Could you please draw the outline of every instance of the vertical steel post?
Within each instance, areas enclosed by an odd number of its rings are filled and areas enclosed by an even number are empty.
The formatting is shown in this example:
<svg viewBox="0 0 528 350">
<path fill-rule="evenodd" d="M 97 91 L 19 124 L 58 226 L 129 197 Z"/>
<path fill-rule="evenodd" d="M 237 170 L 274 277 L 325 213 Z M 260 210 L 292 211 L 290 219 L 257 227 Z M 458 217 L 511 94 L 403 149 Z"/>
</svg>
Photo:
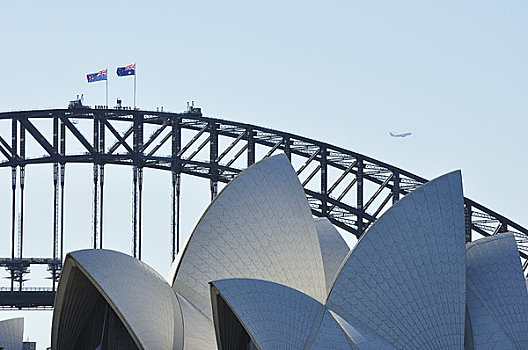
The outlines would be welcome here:
<svg viewBox="0 0 528 350">
<path fill-rule="evenodd" d="M 143 138 L 143 127 L 144 121 L 143 114 L 138 114 L 137 137 L 137 152 L 138 174 L 138 231 L 138 259 L 141 260 L 142 240 L 142 200 L 143 178 L 143 163 L 142 158 Z"/>
<path fill-rule="evenodd" d="M 13 115 L 12 120 L 12 156 L 13 160 L 12 173 L 12 218 L 11 227 L 12 231 L 11 242 L 11 259 L 15 259 L 16 233 L 16 195 L 17 173 L 18 156 L 17 152 L 18 148 L 18 141 L 17 120 Z M 15 290 L 14 289 L 14 272 L 15 271 L 11 270 L 11 291 Z"/>
<path fill-rule="evenodd" d="M 211 202 L 216 197 L 218 190 L 218 169 L 217 165 L 218 151 L 218 124 L 213 122 L 209 122 L 210 142 L 210 178 L 211 198 Z"/>
<path fill-rule="evenodd" d="M 173 116 L 172 119 L 172 161 L 171 165 L 172 177 L 172 191 L 171 232 L 171 262 L 174 261 L 179 251 L 179 231 L 180 209 L 180 183 L 181 179 L 180 156 L 178 155 L 181 149 L 181 118 Z"/>
<path fill-rule="evenodd" d="M 137 258 L 137 178 L 138 170 L 136 165 L 134 165 L 133 168 L 133 193 L 132 214 L 132 218 L 133 238 L 133 256 Z"/>
<path fill-rule="evenodd" d="M 392 201 L 394 205 L 400 198 L 400 175 L 398 170 L 395 170 L 393 174 L 393 178 L 392 197 Z"/>
<path fill-rule="evenodd" d="M 291 163 L 291 141 L 289 137 L 290 136 L 285 136 L 284 139 L 284 153 L 285 153 L 287 157 L 290 161 Z"/>
<path fill-rule="evenodd" d="M 323 217 L 326 217 L 327 213 L 327 161 L 328 163 L 327 156 L 327 150 L 325 146 L 321 146 L 320 151 L 320 167 L 321 165 L 320 174 L 320 181 L 321 179 L 320 189 L 322 197 L 321 202 L 321 212 Z"/>
<path fill-rule="evenodd" d="M 105 124 L 100 119 L 99 124 L 100 128 L 99 135 L 99 160 L 100 166 L 99 164 L 100 172 L 99 182 L 100 190 L 100 201 L 99 199 L 100 204 L 99 211 L 100 209 L 99 220 L 99 249 L 103 249 L 103 222 L 104 212 L 103 208 L 104 198 L 104 159 L 103 159 L 105 152 Z M 106 116 L 102 115 L 103 119 Z"/>
<path fill-rule="evenodd" d="M 142 200 L 143 178 L 143 168 L 139 166 L 138 173 L 138 187 L 139 191 L 138 196 L 138 259 L 141 260 L 142 256 Z"/>
<path fill-rule="evenodd" d="M 21 260 L 23 257 L 23 248 L 24 214 L 24 198 L 25 176 L 25 127 L 21 124 L 20 131 L 20 157 L 22 162 L 20 168 L 20 199 L 19 234 L 19 249 L 18 256 Z M 22 290 L 23 278 L 22 266 L 19 272 L 19 290 Z"/>
<path fill-rule="evenodd" d="M 61 189 L 60 196 L 60 253 L 60 260 L 62 265 L 64 250 L 64 204 L 65 182 L 65 164 L 63 161 L 60 165 L 60 185 Z M 65 157 L 66 149 L 65 151 L 66 144 L 65 139 L 66 141 L 66 137 L 65 124 L 60 120 L 60 154 Z"/>
<path fill-rule="evenodd" d="M 464 207 L 465 225 L 465 238 L 466 242 L 471 242 L 472 240 L 472 209 L 471 205 L 467 204 L 466 203 Z"/>
<path fill-rule="evenodd" d="M 357 174 L 357 208 L 359 212 L 357 219 L 357 223 L 358 237 L 362 235 L 363 231 L 363 182 L 364 164 L 362 158 L 358 158 L 357 163 L 357 169 L 358 167 Z"/>
<path fill-rule="evenodd" d="M 140 255 L 141 249 L 141 208 L 138 214 L 138 207 L 141 207 L 141 193 L 139 194 L 139 206 L 138 203 L 138 180 L 140 181 L 139 188 L 140 192 L 142 189 L 142 169 L 141 150 L 143 143 L 143 115 L 134 111 L 133 115 L 133 188 L 133 253 L 134 257 L 142 258 L 138 254 Z"/>
<path fill-rule="evenodd" d="M 247 137 L 247 145 L 248 143 L 247 152 L 247 165 L 248 167 L 254 164 L 255 162 L 255 150 L 254 131 L 250 128 L 249 127 L 246 131 Z"/>
<path fill-rule="evenodd" d="M 98 189 L 99 170 L 98 161 L 98 151 L 99 141 L 98 143 L 99 135 L 99 130 L 97 114 L 95 114 L 93 118 L 93 147 L 96 153 L 93 156 L 93 205 L 93 249 L 97 249 L 98 229 L 98 196 L 99 198 Z"/>
<path fill-rule="evenodd" d="M 53 176 L 54 196 L 53 209 L 54 207 L 53 226 L 53 252 L 52 256 L 55 261 L 58 257 L 58 232 L 59 210 L 58 204 L 59 198 L 59 189 L 58 185 L 59 179 L 59 166 L 57 162 L 59 142 L 59 138 L 58 135 L 59 131 L 58 120 L 58 116 L 54 114 L 53 119 L 53 146 L 54 156 L 55 160 L 53 164 Z M 52 275 L 52 287 L 53 291 L 55 291 L 57 275 L 57 271 L 55 263 L 50 266 Z"/>
</svg>

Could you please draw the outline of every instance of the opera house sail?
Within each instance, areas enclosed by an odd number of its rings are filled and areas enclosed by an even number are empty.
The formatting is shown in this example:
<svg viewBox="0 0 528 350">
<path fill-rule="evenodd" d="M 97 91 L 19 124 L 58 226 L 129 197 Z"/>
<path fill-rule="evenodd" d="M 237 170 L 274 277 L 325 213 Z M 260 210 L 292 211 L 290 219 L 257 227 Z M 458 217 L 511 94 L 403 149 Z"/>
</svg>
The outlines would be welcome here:
<svg viewBox="0 0 528 350">
<path fill-rule="evenodd" d="M 56 297 L 52 329 L 52 349 L 63 349 L 328 349 L 528 349 L 528 295 L 514 236 L 506 233 L 465 244 L 464 202 L 461 172 L 455 171 L 430 181 L 401 199 L 372 224 L 351 250 L 327 218 L 314 218 L 299 179 L 286 156 L 278 155 L 266 159 L 246 169 L 231 181 L 208 207 L 173 263 L 167 281 L 146 264 L 125 254 L 107 250 L 86 250 L 69 253 L 66 258 Z"/>
<path fill-rule="evenodd" d="M 24 324 L 24 320 L 21 316 L 17 318 L 14 318 L 0 321 L 0 350 L 22 350 L 23 346 Z"/>
</svg>

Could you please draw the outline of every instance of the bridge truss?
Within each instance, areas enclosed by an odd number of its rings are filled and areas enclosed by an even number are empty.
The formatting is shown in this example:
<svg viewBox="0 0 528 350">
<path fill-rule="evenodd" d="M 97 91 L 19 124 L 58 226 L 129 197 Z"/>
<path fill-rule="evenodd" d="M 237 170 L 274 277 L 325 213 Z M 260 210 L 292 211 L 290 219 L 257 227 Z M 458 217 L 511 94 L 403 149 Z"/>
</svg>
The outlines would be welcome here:
<svg viewBox="0 0 528 350">
<path fill-rule="evenodd" d="M 0 136 L 0 168 L 11 168 L 12 177 L 11 188 L 11 257 L 0 258 L 0 265 L 10 273 L 11 287 L 0 291 L 0 308 L 50 308 L 53 304 L 53 298 L 63 259 L 64 218 L 66 165 L 70 163 L 87 163 L 93 165 L 93 248 L 103 248 L 103 202 L 105 165 L 112 164 L 132 166 L 132 255 L 141 259 L 142 227 L 143 169 L 147 168 L 171 171 L 172 177 L 171 258 L 175 257 L 180 248 L 180 207 L 181 175 L 186 174 L 208 179 L 210 184 L 211 201 L 217 195 L 219 183 L 227 183 L 242 170 L 259 160 L 280 152 L 287 155 L 300 178 L 313 214 L 319 217 L 326 217 L 335 225 L 359 238 L 365 231 L 386 209 L 427 180 L 404 170 L 369 157 L 322 142 L 285 132 L 226 120 L 204 117 L 199 108 L 190 107 L 185 113 L 171 113 L 124 109 L 88 108 L 59 109 L 0 113 L 0 122 L 10 123 L 10 139 Z M 34 164 L 53 164 L 53 248 L 51 257 L 23 257 L 23 248 L 25 167 Z M 466 240 L 470 242 L 475 235 L 489 236 L 508 231 L 515 233 L 525 274 L 528 267 L 528 230 L 515 222 L 465 197 Z M 49 289 L 27 289 L 23 287 L 24 277 L 33 263 L 47 265 L 53 283 Z M 41 156 L 26 156 L 26 140 L 31 137 L 46 153 Z M 71 153 L 65 140 L 74 140 L 79 147 Z M 51 127 L 40 127 L 40 121 L 46 121 Z M 17 212 L 17 196 L 20 205 Z"/>
</svg>

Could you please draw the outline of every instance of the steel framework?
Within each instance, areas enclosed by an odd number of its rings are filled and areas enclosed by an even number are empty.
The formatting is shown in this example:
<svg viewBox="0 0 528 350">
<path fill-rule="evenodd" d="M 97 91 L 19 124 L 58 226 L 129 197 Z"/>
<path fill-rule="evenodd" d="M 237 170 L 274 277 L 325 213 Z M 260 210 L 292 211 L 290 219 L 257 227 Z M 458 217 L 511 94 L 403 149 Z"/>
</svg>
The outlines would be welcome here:
<svg viewBox="0 0 528 350">
<path fill-rule="evenodd" d="M 103 248 L 103 201 L 105 164 L 116 164 L 132 166 L 133 199 L 132 204 L 132 254 L 141 260 L 143 169 L 150 168 L 170 171 L 172 175 L 171 255 L 173 260 L 180 247 L 180 204 L 181 174 L 188 174 L 210 180 L 211 200 L 218 193 L 218 183 L 226 183 L 246 167 L 277 152 L 286 154 L 299 175 L 313 214 L 320 217 L 327 217 L 334 225 L 359 237 L 389 206 L 428 180 L 404 170 L 358 153 L 318 141 L 289 133 L 247 124 L 203 116 L 199 108 L 190 105 L 184 113 L 158 112 L 126 109 L 84 108 L 57 109 L 0 113 L 0 120 L 10 124 L 11 140 L 0 137 L 0 167 L 10 167 L 12 174 L 11 256 L 0 260 L 0 264 L 10 273 L 11 287 L 6 291 L 0 291 L 0 308 L 22 308 L 51 307 L 64 253 L 64 184 L 67 163 L 93 163 L 93 248 Z M 24 199 L 25 167 L 30 164 L 53 164 L 53 252 L 50 258 L 23 257 Z M 528 230 L 515 222 L 465 197 L 466 239 L 470 242 L 474 234 L 488 236 L 508 231 L 515 232 L 525 273 L 528 267 Z M 52 287 L 47 290 L 26 290 L 22 284 L 31 264 L 46 264 L 51 274 Z M 26 137 L 32 138 L 46 153 L 41 156 L 26 156 Z M 67 138 L 73 138 L 81 147 L 81 151 L 70 152 L 66 144 Z M 91 124 L 89 134 L 77 125 L 80 121 Z M 51 128 L 41 128 L 36 123 L 42 119 L 51 124 Z M 145 136 L 147 128 L 153 131 Z M 16 204 L 19 199 L 18 214 Z"/>
</svg>

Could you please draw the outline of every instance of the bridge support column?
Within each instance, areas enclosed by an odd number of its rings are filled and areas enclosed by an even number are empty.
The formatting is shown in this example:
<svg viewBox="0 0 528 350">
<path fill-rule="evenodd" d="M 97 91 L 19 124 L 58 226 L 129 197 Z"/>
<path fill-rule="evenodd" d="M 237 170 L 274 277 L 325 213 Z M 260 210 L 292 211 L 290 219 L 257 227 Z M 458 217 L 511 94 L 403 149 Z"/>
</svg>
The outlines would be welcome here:
<svg viewBox="0 0 528 350">
<path fill-rule="evenodd" d="M 472 223 L 472 209 L 471 205 L 467 204 L 466 203 L 464 207 L 465 225 L 465 238 L 466 242 L 471 242 L 472 240 L 472 232 L 471 234 L 472 228 L 471 229 Z"/>
<path fill-rule="evenodd" d="M 327 193 L 327 151 L 326 147 L 321 147 L 320 152 L 320 181 L 321 179 L 320 189 L 322 197 L 321 204 L 321 212 L 323 217 L 326 217 L 327 213 L 327 199 L 326 201 Z"/>
<path fill-rule="evenodd" d="M 99 249 L 103 249 L 103 222 L 104 212 L 103 208 L 104 196 L 104 161 L 100 160 L 99 171 L 100 201 L 99 199 L 100 204 L 99 211 L 100 211 L 99 218 Z M 99 155 L 104 155 L 105 151 L 105 125 L 101 120 L 99 123 L 100 128 L 99 135 Z"/>
<path fill-rule="evenodd" d="M 133 195 L 133 256 L 141 260 L 141 212 L 142 190 L 142 180 L 143 176 L 142 171 L 142 159 L 141 159 L 143 144 L 143 115 L 136 111 L 133 115 Z M 139 182 L 139 192 L 138 189 L 138 180 Z M 138 195 L 139 197 L 139 203 L 138 200 Z"/>
<path fill-rule="evenodd" d="M 246 132 L 247 134 L 247 141 L 248 145 L 247 150 L 247 165 L 248 167 L 254 164 L 255 162 L 255 150 L 254 131 L 250 128 L 248 128 Z"/>
<path fill-rule="evenodd" d="M 17 167 L 15 162 L 12 168 L 12 207 L 11 238 L 11 259 L 15 259 L 16 235 L 16 196 L 17 174 Z M 12 119 L 12 152 L 11 154 L 14 161 L 18 156 L 17 152 L 18 148 L 18 141 L 17 120 L 14 116 Z M 15 290 L 14 289 L 14 284 L 15 278 L 13 269 L 10 271 L 11 283 L 11 291 Z"/>
<path fill-rule="evenodd" d="M 62 266 L 64 250 L 64 210 L 65 172 L 65 164 L 64 162 L 60 164 L 60 189 L 61 187 L 60 196 L 60 256 L 61 266 Z M 60 120 L 60 152 L 61 156 L 65 156 L 65 124 Z"/>
<path fill-rule="evenodd" d="M 104 165 L 100 165 L 99 168 L 99 190 L 100 188 L 99 195 L 99 249 L 103 249 L 103 222 L 104 212 L 103 208 L 104 192 Z"/>
<path fill-rule="evenodd" d="M 358 170 L 357 171 L 357 208 L 359 212 L 357 218 L 357 223 L 358 237 L 360 237 L 363 233 L 363 183 L 364 177 L 363 179 L 364 166 L 363 159 L 358 158 L 357 163 Z"/>
<path fill-rule="evenodd" d="M 53 166 L 53 181 L 54 191 L 53 206 L 54 210 L 53 225 L 53 253 L 52 255 L 54 260 L 58 260 L 58 232 L 59 210 L 59 188 L 58 184 L 59 180 L 59 166 L 55 163 Z M 52 280 L 53 290 L 55 290 L 56 284 L 58 277 L 58 271 L 51 266 L 50 267 L 51 276 Z"/>
<path fill-rule="evenodd" d="M 53 164 L 53 188 L 54 192 L 53 199 L 53 208 L 54 212 L 53 219 L 53 250 L 52 255 L 54 260 L 57 260 L 58 256 L 58 232 L 59 210 L 59 164 L 55 161 Z M 58 116 L 54 115 L 53 120 L 53 143 L 54 157 L 56 157 L 58 152 L 59 142 L 59 129 Z M 51 273 L 52 283 L 52 290 L 55 291 L 58 274 L 57 266 L 54 264 L 52 264 L 47 267 Z"/>
<path fill-rule="evenodd" d="M 393 180 L 392 197 L 392 201 L 394 205 L 400 198 L 400 176 L 399 171 L 395 170 L 393 173 Z"/>
<path fill-rule="evenodd" d="M 138 170 L 137 166 L 133 166 L 133 193 L 132 214 L 132 218 L 133 238 L 133 256 L 137 258 L 137 184 Z"/>
<path fill-rule="evenodd" d="M 23 259 L 23 242 L 24 226 L 24 199 L 25 177 L 25 166 L 23 162 L 20 168 L 20 203 L 19 224 L 18 247 L 18 258 Z M 20 131 L 20 158 L 25 162 L 25 127 L 21 124 Z M 19 281 L 19 290 L 22 291 L 24 269 L 20 268 L 17 272 L 18 277 Z"/>
<path fill-rule="evenodd" d="M 174 261 L 179 251 L 180 229 L 180 188 L 181 174 L 174 172 L 172 174 L 172 213 L 171 218 L 172 222 L 171 229 L 172 227 L 171 234 L 172 234 L 171 241 L 172 245 L 171 250 L 171 255 L 172 261 Z"/>
<path fill-rule="evenodd" d="M 97 249 L 98 243 L 98 227 L 99 197 L 99 193 L 98 188 L 99 184 L 99 174 L 98 155 L 93 155 L 94 159 L 93 168 L 93 239 L 93 249 Z M 96 153 L 98 152 L 99 142 L 99 127 L 97 115 L 94 115 L 93 124 L 93 147 Z"/>
<path fill-rule="evenodd" d="M 172 202 L 171 221 L 172 219 L 171 228 L 171 262 L 174 261 L 179 251 L 180 233 L 180 197 L 181 175 L 181 166 L 179 153 L 181 149 L 181 119 L 178 117 L 172 117 L 172 162 L 171 166 L 172 176 Z"/>
<path fill-rule="evenodd" d="M 218 124 L 213 122 L 209 122 L 210 140 L 210 176 L 211 198 L 211 202 L 216 197 L 218 190 L 218 166 L 217 162 L 218 154 Z"/>
<path fill-rule="evenodd" d="M 290 138 L 286 136 L 284 139 L 284 152 L 287 157 L 290 161 L 291 163 L 291 142 Z"/>
<path fill-rule="evenodd" d="M 92 235 L 93 249 L 97 249 L 97 242 L 98 212 L 98 179 L 99 175 L 98 170 L 98 166 L 94 164 L 93 167 L 93 214 L 92 212 L 93 220 L 93 233 Z"/>
<path fill-rule="evenodd" d="M 138 170 L 138 259 L 141 260 L 142 258 L 142 200 L 143 178 L 143 169 L 140 167 Z"/>
</svg>

